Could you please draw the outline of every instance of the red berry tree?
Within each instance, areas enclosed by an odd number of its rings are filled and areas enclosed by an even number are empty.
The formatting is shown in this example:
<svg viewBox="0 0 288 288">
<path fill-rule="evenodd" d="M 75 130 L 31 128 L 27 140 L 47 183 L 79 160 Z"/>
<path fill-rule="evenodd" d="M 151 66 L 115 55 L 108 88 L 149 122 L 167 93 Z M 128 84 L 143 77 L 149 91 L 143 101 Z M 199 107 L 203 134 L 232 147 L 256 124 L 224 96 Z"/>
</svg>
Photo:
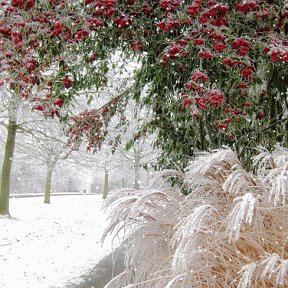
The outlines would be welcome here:
<svg viewBox="0 0 288 288">
<path fill-rule="evenodd" d="M 155 119 L 147 125 L 147 129 L 158 129 L 158 143 L 163 149 L 162 161 L 165 166 L 169 166 L 167 159 L 184 163 L 196 148 L 203 150 L 216 148 L 223 144 L 235 146 L 240 151 L 240 156 L 248 159 L 254 146 L 260 144 L 270 146 L 278 142 L 287 142 L 287 68 L 288 56 L 287 29 L 287 7 L 282 0 L 221 1 L 146 0 L 94 0 L 75 2 L 55 0 L 43 1 L 19 1 L 2 1 L 0 41 L 2 83 L 7 82 L 13 90 L 25 98 L 30 97 L 37 90 L 35 109 L 49 116 L 56 115 L 76 94 L 77 90 L 101 85 L 104 81 L 104 75 L 107 71 L 106 60 L 113 51 L 123 51 L 126 56 L 140 57 L 142 66 L 136 76 L 135 88 L 130 91 L 129 96 L 138 99 L 145 85 L 149 84 L 149 93 L 142 100 L 155 111 Z M 91 125 L 81 125 L 79 121 L 86 118 L 81 115 L 77 121 L 73 118 L 75 124 L 86 129 L 79 133 L 80 140 L 84 135 L 93 135 L 92 131 L 98 124 L 88 121 Z M 99 143 L 88 137 L 88 142 L 98 147 Z M 105 122 L 115 112 L 105 114 Z"/>
</svg>

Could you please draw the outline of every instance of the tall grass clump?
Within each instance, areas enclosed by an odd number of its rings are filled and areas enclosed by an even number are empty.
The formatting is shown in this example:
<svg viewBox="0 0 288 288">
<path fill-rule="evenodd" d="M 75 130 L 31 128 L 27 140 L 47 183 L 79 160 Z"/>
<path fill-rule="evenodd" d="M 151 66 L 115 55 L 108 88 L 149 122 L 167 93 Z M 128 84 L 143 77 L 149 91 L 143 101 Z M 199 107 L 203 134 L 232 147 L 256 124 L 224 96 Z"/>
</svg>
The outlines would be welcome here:
<svg viewBox="0 0 288 288">
<path fill-rule="evenodd" d="M 166 183 L 158 189 L 151 187 L 139 190 L 121 190 L 113 193 L 107 200 L 105 206 L 110 212 L 110 223 L 105 232 L 104 237 L 109 233 L 130 235 L 128 241 L 125 262 L 125 271 L 109 282 L 104 288 L 129 288 L 232 287 L 244 288 L 253 287 L 288 287 L 288 149 L 277 147 L 271 153 L 259 147 L 259 154 L 253 159 L 254 173 L 245 171 L 235 153 L 228 149 L 199 154 L 188 166 L 184 172 L 168 170 L 160 173 L 164 178 L 179 177 L 189 194 L 186 196 L 179 192 L 181 188 L 172 188 Z"/>
</svg>

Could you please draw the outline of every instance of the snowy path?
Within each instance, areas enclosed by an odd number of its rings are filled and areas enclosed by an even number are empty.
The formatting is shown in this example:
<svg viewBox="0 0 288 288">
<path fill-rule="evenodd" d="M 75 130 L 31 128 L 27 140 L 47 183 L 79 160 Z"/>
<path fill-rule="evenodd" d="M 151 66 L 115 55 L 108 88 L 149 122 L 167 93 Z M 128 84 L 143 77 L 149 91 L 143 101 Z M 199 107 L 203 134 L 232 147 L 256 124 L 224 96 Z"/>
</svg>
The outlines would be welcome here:
<svg viewBox="0 0 288 288">
<path fill-rule="evenodd" d="M 101 259 L 112 251 L 110 239 L 101 247 L 100 239 L 106 223 L 106 217 L 100 209 L 102 202 L 100 195 L 85 195 L 81 196 L 58 196 L 52 199 L 52 205 L 42 204 L 43 198 L 11 199 L 10 210 L 13 219 L 0 218 L 0 288 L 7 288 L 60 288 L 80 283 L 80 276 L 92 270 Z"/>
<path fill-rule="evenodd" d="M 103 288 L 111 279 L 119 274 L 124 271 L 124 261 L 125 251 L 124 247 L 120 246 L 120 248 L 108 255 L 103 258 L 92 270 L 81 276 L 80 284 L 73 284 L 65 288 Z"/>
</svg>

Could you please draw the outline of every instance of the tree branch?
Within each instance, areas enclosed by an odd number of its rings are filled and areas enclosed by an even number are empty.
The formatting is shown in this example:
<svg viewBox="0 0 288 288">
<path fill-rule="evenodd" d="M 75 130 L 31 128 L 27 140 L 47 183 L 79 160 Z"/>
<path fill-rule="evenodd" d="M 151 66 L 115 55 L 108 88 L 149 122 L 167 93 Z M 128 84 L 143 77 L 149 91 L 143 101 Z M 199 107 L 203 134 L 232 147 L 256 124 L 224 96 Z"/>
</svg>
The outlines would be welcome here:
<svg viewBox="0 0 288 288">
<path fill-rule="evenodd" d="M 19 131 L 19 133 L 27 133 L 31 135 L 36 139 L 38 139 L 40 138 L 35 135 L 38 133 L 42 135 L 46 138 L 65 144 L 65 142 L 59 139 L 52 136 L 47 135 L 47 134 L 42 131 L 29 128 L 25 128 L 19 125 L 17 125 L 17 131 Z"/>
<path fill-rule="evenodd" d="M 265 131 L 270 129 L 277 125 L 278 124 L 279 124 L 288 120 L 288 117 L 281 119 L 273 123 L 267 127 L 261 130 L 261 132 L 265 132 Z"/>
</svg>

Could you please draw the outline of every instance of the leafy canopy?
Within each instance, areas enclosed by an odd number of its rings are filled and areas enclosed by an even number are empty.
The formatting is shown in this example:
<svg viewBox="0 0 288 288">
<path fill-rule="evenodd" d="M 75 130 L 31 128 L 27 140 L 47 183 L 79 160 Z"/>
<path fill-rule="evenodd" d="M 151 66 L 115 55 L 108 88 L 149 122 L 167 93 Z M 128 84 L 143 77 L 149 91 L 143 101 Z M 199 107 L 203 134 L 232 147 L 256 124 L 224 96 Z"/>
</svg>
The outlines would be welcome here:
<svg viewBox="0 0 288 288">
<path fill-rule="evenodd" d="M 272 1 L 252 0 L 243 2 L 234 1 L 124 0 L 46 1 L 24 0 L 1 1 L 0 35 L 1 84 L 9 85 L 17 94 L 35 101 L 34 109 L 50 116 L 61 114 L 62 107 L 70 103 L 80 90 L 105 85 L 105 76 L 108 70 L 107 62 L 112 52 L 123 51 L 125 57 L 138 57 L 142 64 L 136 76 L 134 87 L 123 93 L 123 97 L 133 97 L 152 108 L 155 118 L 143 127 L 143 131 L 158 131 L 157 144 L 164 150 L 160 162 L 164 166 L 173 166 L 175 162 L 184 165 L 195 150 L 208 150 L 223 145 L 236 146 L 242 158 L 248 160 L 256 144 L 271 146 L 278 142 L 287 144 L 287 106 L 288 60 L 287 23 L 288 11 L 284 1 Z M 117 112 L 117 103 L 123 98 L 119 97 L 98 111 L 79 115 L 71 121 L 70 138 L 79 141 L 86 136 L 90 144 L 96 148 L 101 146 L 103 132 L 112 115 Z M 147 84 L 149 88 L 143 99 L 141 92 Z M 106 124 L 98 124 L 101 118 Z"/>
</svg>

